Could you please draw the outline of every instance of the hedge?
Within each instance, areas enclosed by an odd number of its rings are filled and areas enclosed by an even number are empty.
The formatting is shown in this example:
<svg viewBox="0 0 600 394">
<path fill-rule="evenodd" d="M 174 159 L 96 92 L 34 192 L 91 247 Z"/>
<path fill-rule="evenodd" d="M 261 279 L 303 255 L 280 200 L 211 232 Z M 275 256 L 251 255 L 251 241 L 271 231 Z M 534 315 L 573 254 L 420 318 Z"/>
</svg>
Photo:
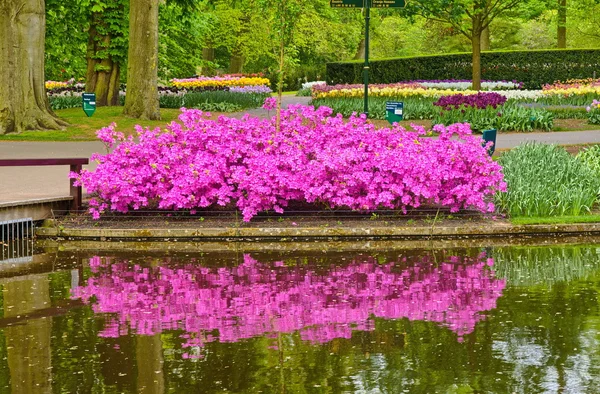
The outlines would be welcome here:
<svg viewBox="0 0 600 394">
<path fill-rule="evenodd" d="M 539 89 L 543 84 L 575 78 L 590 78 L 595 75 L 600 76 L 600 49 L 558 49 L 551 50 L 507 51 L 483 52 L 481 56 L 482 70 L 482 79 L 495 81 L 508 80 L 523 82 L 526 89 Z M 369 79 L 371 83 L 390 83 L 417 80 L 442 80 L 447 79 L 470 80 L 472 76 L 472 53 L 458 53 L 454 54 L 384 59 L 371 61 Z M 362 83 L 362 61 L 328 63 L 326 67 L 326 80 L 328 84 L 353 83 Z"/>
</svg>

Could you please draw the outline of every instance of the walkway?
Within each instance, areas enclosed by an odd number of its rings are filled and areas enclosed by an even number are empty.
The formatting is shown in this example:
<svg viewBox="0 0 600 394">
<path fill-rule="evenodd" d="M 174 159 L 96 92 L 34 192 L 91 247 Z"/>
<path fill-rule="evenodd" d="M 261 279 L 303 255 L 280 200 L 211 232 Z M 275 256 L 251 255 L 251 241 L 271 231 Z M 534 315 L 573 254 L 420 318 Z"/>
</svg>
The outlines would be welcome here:
<svg viewBox="0 0 600 394">
<path fill-rule="evenodd" d="M 0 204 L 25 200 L 69 196 L 69 184 L 67 180 L 68 166 L 60 167 L 0 167 Z M 33 158 L 88 157 L 95 152 L 104 152 L 104 145 L 99 142 L 7 142 L 0 141 L 0 159 Z M 497 149 L 514 147 L 525 141 L 537 141 L 567 145 L 572 144 L 600 143 L 600 131 L 582 131 L 578 132 L 521 133 L 499 134 L 497 138 Z M 309 98 L 300 98 L 292 96 L 284 96 L 284 107 L 291 103 L 307 103 Z M 266 111 L 259 109 L 248 111 L 255 116 L 264 116 Z"/>
</svg>

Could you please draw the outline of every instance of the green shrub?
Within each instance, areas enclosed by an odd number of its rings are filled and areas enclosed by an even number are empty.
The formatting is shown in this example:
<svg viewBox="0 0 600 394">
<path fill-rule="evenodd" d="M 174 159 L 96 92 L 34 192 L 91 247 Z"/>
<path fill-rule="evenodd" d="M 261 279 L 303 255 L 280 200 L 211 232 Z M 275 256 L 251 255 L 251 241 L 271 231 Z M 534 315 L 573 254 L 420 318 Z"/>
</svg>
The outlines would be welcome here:
<svg viewBox="0 0 600 394">
<path fill-rule="evenodd" d="M 499 163 L 502 165 L 508 192 L 497 193 L 495 200 L 498 207 L 512 216 L 526 216 L 535 217 L 577 215 L 588 213 L 596 201 L 600 190 L 600 178 L 585 164 L 558 146 L 531 142 L 519 146 L 505 153 L 499 159 Z"/>
<path fill-rule="evenodd" d="M 560 80 L 562 81 L 573 78 L 591 78 L 600 68 L 600 49 L 561 49 L 553 50 L 501 51 L 481 53 L 482 79 L 495 81 L 512 80 L 523 82 L 526 89 L 539 89 L 542 85 Z M 419 80 L 460 79 L 472 79 L 472 57 L 471 53 L 453 54 L 386 59 L 370 61 L 370 82 L 375 83 L 388 83 Z M 363 61 L 344 62 L 328 63 L 326 67 L 326 80 L 328 84 L 351 83 L 362 83 Z"/>
</svg>

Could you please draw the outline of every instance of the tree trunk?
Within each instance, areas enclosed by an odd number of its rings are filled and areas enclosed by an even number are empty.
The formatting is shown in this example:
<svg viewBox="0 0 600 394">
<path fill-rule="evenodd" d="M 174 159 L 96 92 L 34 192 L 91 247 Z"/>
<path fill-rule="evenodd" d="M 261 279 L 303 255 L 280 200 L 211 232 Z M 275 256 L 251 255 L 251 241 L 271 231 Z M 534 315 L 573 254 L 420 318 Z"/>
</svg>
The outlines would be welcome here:
<svg viewBox="0 0 600 394">
<path fill-rule="evenodd" d="M 366 39 L 362 38 L 359 43 L 359 45 L 356 53 L 354 57 L 355 60 L 360 60 L 365 58 L 365 40 Z"/>
<path fill-rule="evenodd" d="M 127 88 L 124 115 L 136 118 L 152 120 L 159 120 L 160 116 L 157 84 L 158 80 L 157 74 L 158 56 L 158 0 L 130 0 L 130 9 L 129 40 L 127 76 Z"/>
<path fill-rule="evenodd" d="M 212 64 L 214 64 L 215 56 L 215 49 L 212 47 L 202 48 L 202 56 L 203 60 L 211 63 L 211 65 L 203 65 L 202 70 L 202 75 L 211 76 L 215 74 L 215 70 Z"/>
<path fill-rule="evenodd" d="M 482 32 L 480 44 L 481 48 L 481 51 L 489 51 L 490 49 L 490 32 L 489 27 L 488 25 Z"/>
<path fill-rule="evenodd" d="M 119 104 L 119 96 L 120 64 L 114 61 L 110 55 L 105 55 L 107 58 L 99 58 L 98 52 L 105 51 L 110 46 L 111 36 L 109 35 L 102 37 L 98 33 L 95 25 L 101 16 L 100 14 L 94 13 L 90 26 L 87 50 L 86 92 L 94 92 L 96 95 L 96 106 L 115 106 Z"/>
<path fill-rule="evenodd" d="M 232 74 L 237 74 L 242 73 L 243 65 L 243 60 L 244 60 L 242 56 L 234 55 L 233 54 L 230 58 L 230 63 L 229 72 Z"/>
<path fill-rule="evenodd" d="M 0 135 L 8 133 L 31 130 L 61 129 L 68 124 L 58 118 L 50 108 L 45 88 L 44 65 L 45 14 L 44 0 L 1 0 L 0 5 Z"/>
<path fill-rule="evenodd" d="M 567 11 L 566 0 L 558 0 L 558 12 L 557 35 L 557 48 L 567 48 L 566 39 L 566 29 Z"/>
<path fill-rule="evenodd" d="M 474 28 L 472 38 L 472 89 L 477 91 L 481 90 L 481 43 L 480 45 L 481 37 L 481 30 L 478 30 L 478 33 Z"/>
</svg>

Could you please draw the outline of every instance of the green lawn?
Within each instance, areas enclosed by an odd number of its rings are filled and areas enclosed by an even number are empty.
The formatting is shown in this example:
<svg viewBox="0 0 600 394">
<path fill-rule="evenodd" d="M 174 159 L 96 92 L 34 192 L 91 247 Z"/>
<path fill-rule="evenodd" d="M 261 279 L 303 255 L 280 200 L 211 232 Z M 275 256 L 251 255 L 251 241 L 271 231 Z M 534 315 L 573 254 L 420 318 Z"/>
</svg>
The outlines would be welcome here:
<svg viewBox="0 0 600 394">
<path fill-rule="evenodd" d="M 510 219 L 510 223 L 517 225 L 549 224 L 565 224 L 588 223 L 600 223 L 600 214 L 593 214 L 591 215 L 569 216 L 538 217 L 515 217 Z"/>
<path fill-rule="evenodd" d="M 144 121 L 137 119 L 126 117 L 122 115 L 123 107 L 101 107 L 96 110 L 93 116 L 88 118 L 81 108 L 74 108 L 54 111 L 58 116 L 67 121 L 70 125 L 65 130 L 47 131 L 29 131 L 18 134 L 10 134 L 0 136 L 0 141 L 7 140 L 38 141 L 77 141 L 96 140 L 95 131 L 114 122 L 118 125 L 117 129 L 126 134 L 130 134 L 134 132 L 134 126 L 139 124 L 145 127 L 163 127 L 172 121 L 177 119 L 180 109 L 159 109 L 163 120 L 157 121 Z"/>
</svg>

